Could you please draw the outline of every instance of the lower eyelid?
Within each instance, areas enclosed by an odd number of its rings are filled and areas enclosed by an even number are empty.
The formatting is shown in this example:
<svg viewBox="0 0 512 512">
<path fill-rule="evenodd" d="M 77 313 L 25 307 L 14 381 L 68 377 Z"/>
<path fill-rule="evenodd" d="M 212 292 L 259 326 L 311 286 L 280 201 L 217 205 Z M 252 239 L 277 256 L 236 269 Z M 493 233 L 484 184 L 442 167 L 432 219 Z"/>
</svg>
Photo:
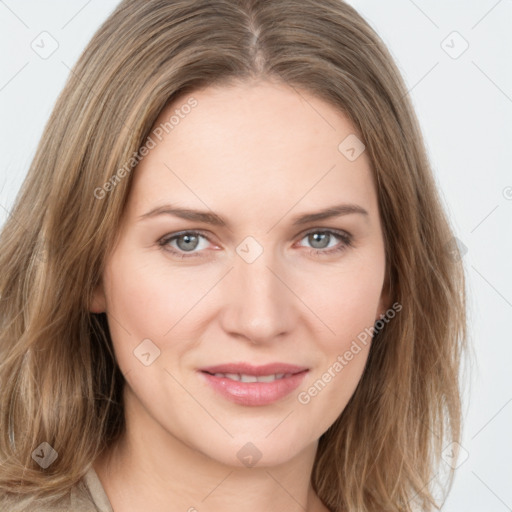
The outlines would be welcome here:
<svg viewBox="0 0 512 512">
<path fill-rule="evenodd" d="M 317 229 L 308 232 L 303 235 L 300 239 L 301 241 L 310 235 L 316 233 L 329 234 L 333 238 L 338 240 L 337 244 L 333 246 L 319 249 L 312 247 L 303 247 L 319 254 L 319 253 L 330 254 L 347 248 L 353 246 L 353 236 L 346 232 L 341 232 L 325 229 Z"/>
<path fill-rule="evenodd" d="M 160 239 L 158 243 L 163 248 L 170 252 L 177 253 L 181 255 L 193 255 L 201 253 L 204 250 L 188 252 L 183 251 L 174 247 L 170 246 L 170 243 L 186 235 L 191 235 L 196 236 L 202 238 L 211 244 L 212 244 L 211 240 L 204 234 L 199 232 L 193 231 L 187 231 L 176 234 L 172 234 L 169 236 L 165 236 Z M 170 249 L 166 249 L 166 247 L 170 247 Z"/>
<path fill-rule="evenodd" d="M 176 240 L 182 236 L 187 235 L 194 235 L 203 238 L 211 244 L 215 245 L 206 234 L 196 231 L 185 231 L 176 234 L 172 234 L 161 238 L 158 243 L 163 249 L 171 253 L 176 254 L 184 258 L 189 257 L 200 256 L 207 249 L 203 249 L 198 251 L 187 252 L 170 246 L 170 242 Z M 299 235 L 298 242 L 302 241 L 308 236 L 315 233 L 326 233 L 338 239 L 339 243 L 335 246 L 329 248 L 317 249 L 313 247 L 302 247 L 311 251 L 328 254 L 350 246 L 353 240 L 351 234 L 324 229 L 317 229 L 304 233 L 303 235 Z M 342 247 L 338 247 L 340 243 Z"/>
</svg>

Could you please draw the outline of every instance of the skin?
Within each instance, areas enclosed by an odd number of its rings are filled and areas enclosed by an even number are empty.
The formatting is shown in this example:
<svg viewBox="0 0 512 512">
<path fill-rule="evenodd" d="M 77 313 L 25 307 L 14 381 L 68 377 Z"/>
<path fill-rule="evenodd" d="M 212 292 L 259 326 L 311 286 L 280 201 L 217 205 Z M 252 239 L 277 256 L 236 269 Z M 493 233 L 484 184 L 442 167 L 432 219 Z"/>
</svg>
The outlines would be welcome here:
<svg viewBox="0 0 512 512">
<path fill-rule="evenodd" d="M 115 511 L 239 511 L 251 504 L 251 511 L 326 511 L 309 482 L 319 438 L 344 410 L 362 374 L 369 350 L 369 343 L 307 404 L 300 403 L 296 396 L 320 378 L 365 328 L 369 328 L 389 306 L 384 287 L 385 251 L 376 193 L 366 152 L 351 162 L 337 149 L 341 141 L 357 131 L 343 114 L 313 95 L 270 81 L 204 88 L 192 94 L 199 104 L 147 154 L 136 170 L 117 245 L 109 256 L 90 311 L 107 313 L 117 361 L 127 381 L 124 392 L 127 432 L 117 444 L 98 458 L 94 465 Z M 300 388 L 277 402 L 262 406 L 244 406 L 227 401 L 200 378 L 197 368 L 242 360 L 256 365 L 278 361 L 310 368 Z M 165 204 L 215 212 L 230 222 L 229 229 L 164 214 L 141 220 L 140 215 Z M 342 203 L 358 204 L 369 213 L 343 215 L 297 227 L 291 224 L 296 215 L 314 212 Z M 197 256 L 181 259 L 157 243 L 162 237 L 187 230 L 200 230 L 207 238 L 200 237 L 196 246 L 178 238 L 166 244 L 180 253 Z M 143 339 L 151 339 L 161 354 L 147 367 L 132 353 Z M 250 264 L 235 251 L 248 235 L 254 238 L 264 251 Z M 236 454 L 250 441 L 262 455 L 255 467 L 245 467 Z M 337 253 L 313 254 L 344 245 L 336 231 L 352 234 L 352 245 Z M 154 127 L 166 121 L 189 97 L 176 101 L 162 112 Z M 323 245 L 307 234 L 329 229 L 335 231 Z"/>
</svg>

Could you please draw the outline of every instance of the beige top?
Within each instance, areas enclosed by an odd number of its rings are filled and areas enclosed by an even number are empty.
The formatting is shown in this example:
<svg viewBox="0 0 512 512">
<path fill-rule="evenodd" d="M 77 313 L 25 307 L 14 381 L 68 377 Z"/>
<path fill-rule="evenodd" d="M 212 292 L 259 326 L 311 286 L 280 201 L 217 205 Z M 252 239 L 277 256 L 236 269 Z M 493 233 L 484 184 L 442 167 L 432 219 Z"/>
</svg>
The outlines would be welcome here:
<svg viewBox="0 0 512 512">
<path fill-rule="evenodd" d="M 3 512 L 102 512 L 114 512 L 103 487 L 92 465 L 85 475 L 72 490 L 68 496 L 57 504 L 51 505 L 40 503 L 34 503 L 28 506 L 25 504 L 26 500 L 0 497 L 0 510 Z"/>
</svg>

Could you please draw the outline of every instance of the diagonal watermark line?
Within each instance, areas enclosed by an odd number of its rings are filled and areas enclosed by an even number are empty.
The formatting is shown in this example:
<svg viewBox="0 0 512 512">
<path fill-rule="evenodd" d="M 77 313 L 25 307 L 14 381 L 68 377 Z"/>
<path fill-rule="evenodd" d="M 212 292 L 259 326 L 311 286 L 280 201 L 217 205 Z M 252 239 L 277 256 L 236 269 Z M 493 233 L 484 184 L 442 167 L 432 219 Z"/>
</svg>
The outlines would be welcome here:
<svg viewBox="0 0 512 512">
<path fill-rule="evenodd" d="M 410 403 L 401 397 L 391 388 L 389 384 L 388 383 L 387 388 L 388 390 L 395 395 L 395 397 L 399 399 L 400 401 L 406 405 L 410 405 L 408 406 L 411 407 Z M 439 435 L 433 430 L 432 429 L 429 424 L 425 422 L 422 418 L 418 418 L 423 425 L 436 437 L 439 438 Z"/>
<path fill-rule="evenodd" d="M 473 233 L 488 217 L 500 206 L 498 205 L 497 205 L 481 222 L 470 231 L 470 233 Z"/>
<path fill-rule="evenodd" d="M 216 486 L 200 501 L 204 502 L 221 484 L 234 472 L 232 471 L 230 471 L 226 477 Z"/>
<path fill-rule="evenodd" d="M 28 229 L 9 211 L 1 204 L 0 203 L 0 208 L 7 212 L 8 216 L 9 217 L 13 219 L 24 231 L 28 233 Z M 118 325 L 131 336 L 133 336 L 116 317 L 110 312 L 106 313 L 107 315 L 117 322 Z"/>
<path fill-rule="evenodd" d="M 335 166 L 334 164 L 319 180 L 311 186 L 309 190 L 305 192 L 303 196 L 266 232 L 270 231 L 308 194 Z M 312 310 L 308 307 L 296 293 L 291 290 L 288 285 L 267 266 L 271 271 L 306 307 L 310 311 L 330 330 L 333 335 L 337 334 Z M 170 171 L 193 193 L 207 208 L 211 210 L 201 198 L 175 173 L 171 167 L 164 162 L 165 167 Z M 203 296 L 170 328 L 164 336 L 166 336 L 197 304 L 200 301 L 205 297 Z M 216 284 L 204 295 L 206 296 L 217 283 Z M 225 278 L 226 273 L 221 279 Z M 232 270 L 232 267 L 228 272 Z"/>
<path fill-rule="evenodd" d="M 15 217 L 13 216 L 11 211 L 10 211 L 1 204 L 0 203 L 0 207 L 7 213 L 8 217 L 12 217 L 12 218 L 23 230 L 28 232 L 28 231 L 24 225 Z"/>
<path fill-rule="evenodd" d="M 330 124 L 328 120 L 323 117 L 320 112 L 314 108 L 312 104 L 291 84 L 287 84 L 294 89 L 294 90 L 302 99 L 304 101 L 316 112 L 318 116 L 322 118 L 322 120 L 326 123 L 335 131 L 337 130 Z"/>
<path fill-rule="evenodd" d="M 267 233 L 269 233 L 275 226 L 281 222 L 284 217 L 301 201 L 303 200 L 306 195 L 310 193 L 313 188 L 323 179 L 324 179 L 326 175 L 330 173 L 332 169 L 337 165 L 335 163 L 321 178 L 310 187 L 310 189 L 306 191 L 302 197 L 298 199 L 296 203 L 290 207 L 274 225 L 272 225 L 270 229 L 268 229 Z"/>
<path fill-rule="evenodd" d="M 408 0 L 426 17 L 438 30 L 439 28 L 439 26 L 423 11 L 413 0 Z"/>
<path fill-rule="evenodd" d="M 69 66 L 63 61 L 61 61 L 62 63 L 73 75 L 79 81 L 87 88 L 87 90 L 97 98 L 99 98 L 99 97 L 89 85 Z M 121 121 L 121 122 L 130 132 L 133 131 L 132 128 L 125 124 L 124 120 L 119 117 L 116 112 L 115 113 L 111 107 L 107 107 L 111 114 Z"/>
<path fill-rule="evenodd" d="M 493 415 L 491 419 L 484 425 L 480 428 L 472 438 L 472 440 L 476 438 L 501 412 L 511 401 L 512 403 L 512 398 L 506 402 L 498 411 L 497 413 Z"/>
<path fill-rule="evenodd" d="M 495 9 L 496 6 L 500 4 L 502 0 L 498 0 L 498 2 L 482 16 L 483 17 L 479 19 L 475 25 L 471 27 L 471 31 L 487 17 L 489 13 Z"/>
<path fill-rule="evenodd" d="M 65 28 L 83 9 L 93 0 L 89 0 L 70 18 L 61 28 L 61 30 Z"/>
<path fill-rule="evenodd" d="M 182 389 L 201 407 L 219 426 L 232 438 L 234 437 L 209 411 L 183 386 L 166 368 L 165 368 L 164 367 L 164 371 L 169 374 Z"/>
<path fill-rule="evenodd" d="M 331 329 L 312 309 L 308 307 L 303 300 L 285 283 L 268 265 L 265 266 L 285 285 L 304 305 L 309 311 L 315 315 L 330 332 L 334 335 L 336 335 L 336 332 Z"/>
<path fill-rule="evenodd" d="M 11 13 L 12 14 L 28 29 L 30 28 L 12 9 L 2 0 L 0 0 L 0 3 L 6 7 Z"/>
<path fill-rule="evenodd" d="M 307 509 L 298 501 L 296 499 L 293 495 L 289 493 L 287 489 L 267 470 L 266 469 L 266 473 L 283 489 L 304 511 L 307 511 Z"/>
<path fill-rule="evenodd" d="M 489 286 L 505 301 L 508 305 L 512 307 L 512 305 L 507 299 L 507 298 L 502 295 L 486 278 L 472 265 L 470 266 L 481 276 L 484 281 L 486 281 Z"/>
<path fill-rule="evenodd" d="M 432 483 L 437 476 L 438 476 L 439 472 L 437 472 L 424 486 L 409 499 L 407 503 L 409 504 L 412 501 L 418 496 L 420 492 Z"/>
<path fill-rule="evenodd" d="M 8 210 L 1 204 L 0 203 L 0 208 L 1 208 L 6 212 L 8 216 L 7 219 L 11 219 L 24 231 L 25 231 L 28 235 L 29 231 L 27 228 L 19 219 L 14 216 L 13 212 Z"/>
<path fill-rule="evenodd" d="M 422 82 L 426 77 L 426 76 L 430 74 L 433 70 L 439 63 L 439 61 L 438 61 L 419 79 L 403 96 L 402 94 L 402 98 L 403 98 L 412 92 L 412 90 Z"/>
<path fill-rule="evenodd" d="M 510 508 L 494 491 L 477 475 L 473 470 L 472 472 L 479 481 L 496 497 L 508 510 L 512 512 L 512 508 Z"/>
<path fill-rule="evenodd" d="M 235 267 L 231 267 L 210 289 L 193 305 L 188 310 L 163 336 L 167 336 L 172 329 L 194 308 L 200 301 L 202 301 L 219 282 L 226 277 L 226 275 Z"/>
<path fill-rule="evenodd" d="M 132 369 L 130 369 L 125 373 L 124 374 L 120 368 L 120 370 L 123 376 L 126 381 L 130 382 L 128 376 L 129 373 L 132 372 Z"/>
<path fill-rule="evenodd" d="M 0 92 L 13 80 L 18 76 L 29 63 L 30 62 L 26 62 L 8 81 L 1 87 L 0 88 Z"/>
<path fill-rule="evenodd" d="M 510 102 L 512 102 L 512 98 L 505 93 L 483 70 L 473 61 L 471 61 L 474 66 L 494 85 Z"/>
<path fill-rule="evenodd" d="M 282 423 L 296 410 L 293 410 L 285 416 L 286 417 L 282 419 L 265 437 L 265 438 L 269 437 Z"/>
<path fill-rule="evenodd" d="M 122 324 L 110 311 L 105 313 L 108 315 L 108 316 L 113 318 L 123 330 L 125 330 L 131 337 L 132 335 Z"/>
<path fill-rule="evenodd" d="M 175 175 L 175 177 L 181 181 L 185 187 L 187 187 L 190 191 L 198 200 L 202 202 L 209 211 L 213 210 L 207 205 L 205 201 L 198 196 L 176 173 L 167 163 L 163 162 L 165 167 L 171 172 Z M 228 230 L 232 232 L 232 231 L 227 225 Z"/>
</svg>

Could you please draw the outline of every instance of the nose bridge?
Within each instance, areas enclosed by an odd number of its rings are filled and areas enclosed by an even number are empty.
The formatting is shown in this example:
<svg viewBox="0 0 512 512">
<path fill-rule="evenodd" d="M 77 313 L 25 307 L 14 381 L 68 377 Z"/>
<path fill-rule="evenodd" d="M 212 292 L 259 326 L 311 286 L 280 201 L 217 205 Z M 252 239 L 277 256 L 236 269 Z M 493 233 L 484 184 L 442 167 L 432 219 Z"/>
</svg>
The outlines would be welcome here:
<svg viewBox="0 0 512 512">
<path fill-rule="evenodd" d="M 256 342 L 269 341 L 280 334 L 290 329 L 292 319 L 293 295 L 284 284 L 285 276 L 278 276 L 282 271 L 270 248 L 263 250 L 258 248 L 253 241 L 248 240 L 246 246 L 243 242 L 237 249 L 238 256 L 236 257 L 229 281 L 228 289 L 230 309 L 225 316 L 225 330 L 242 335 Z"/>
</svg>

